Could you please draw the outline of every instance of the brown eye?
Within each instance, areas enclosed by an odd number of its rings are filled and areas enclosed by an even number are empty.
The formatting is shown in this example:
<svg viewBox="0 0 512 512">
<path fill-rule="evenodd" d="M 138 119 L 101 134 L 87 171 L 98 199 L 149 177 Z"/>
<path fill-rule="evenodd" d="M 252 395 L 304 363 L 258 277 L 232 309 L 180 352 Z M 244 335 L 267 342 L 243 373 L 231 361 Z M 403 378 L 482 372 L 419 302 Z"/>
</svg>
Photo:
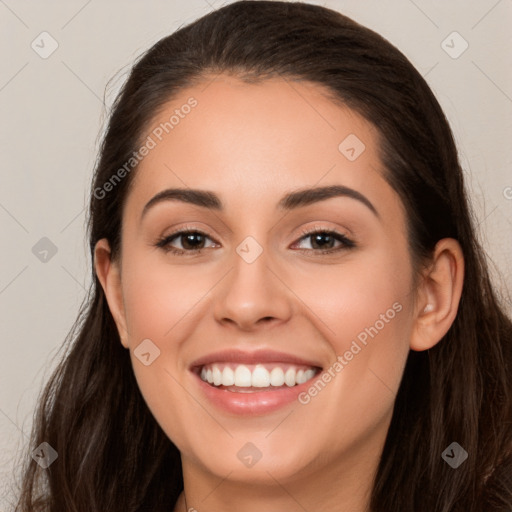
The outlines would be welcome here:
<svg viewBox="0 0 512 512">
<path fill-rule="evenodd" d="M 335 231 L 315 229 L 313 230 L 303 232 L 303 237 L 299 240 L 310 240 L 311 248 L 298 248 L 301 250 L 311 252 L 309 251 L 324 253 L 335 252 L 350 248 L 355 247 L 355 243 L 342 234 Z"/>
<path fill-rule="evenodd" d="M 336 241 L 335 237 L 330 234 L 326 233 L 316 233 L 310 236 L 311 242 L 312 240 L 312 245 L 314 249 L 330 249 L 334 247 Z"/>
<path fill-rule="evenodd" d="M 204 235 L 197 233 L 189 233 L 178 235 L 177 238 L 181 238 L 182 244 L 182 248 L 190 250 L 200 249 L 204 243 Z"/>
<path fill-rule="evenodd" d="M 200 231 L 194 230 L 183 230 L 178 232 L 177 232 L 163 238 L 157 242 L 156 246 L 161 248 L 168 252 L 173 252 L 178 254 L 199 252 L 200 250 L 205 248 L 205 240 L 210 238 L 208 235 Z M 178 242 L 179 246 L 177 247 L 172 245 L 172 244 Z"/>
</svg>

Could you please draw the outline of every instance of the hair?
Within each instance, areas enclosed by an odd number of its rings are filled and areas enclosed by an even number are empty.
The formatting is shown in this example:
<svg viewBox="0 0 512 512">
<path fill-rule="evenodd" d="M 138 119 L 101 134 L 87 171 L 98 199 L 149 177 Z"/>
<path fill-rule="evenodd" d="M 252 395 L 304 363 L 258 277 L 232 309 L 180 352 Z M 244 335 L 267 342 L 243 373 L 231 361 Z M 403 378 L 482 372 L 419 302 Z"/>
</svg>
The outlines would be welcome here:
<svg viewBox="0 0 512 512">
<path fill-rule="evenodd" d="M 380 154 L 386 180 L 401 198 L 406 212 L 409 246 L 415 275 L 431 257 L 437 241 L 448 236 L 459 241 L 465 260 L 465 277 L 457 316 L 444 338 L 428 351 L 410 351 L 394 406 L 393 415 L 373 485 L 370 504 L 371 512 L 478 512 L 511 512 L 512 500 L 512 324 L 490 278 L 484 252 L 478 240 L 452 132 L 437 100 L 421 75 L 401 52 L 378 34 L 331 9 L 297 2 L 265 1 L 238 1 L 212 12 L 159 41 L 137 59 L 112 108 L 95 169 L 92 191 L 102 187 L 139 147 L 155 115 L 180 92 L 208 76 L 224 72 L 252 84 L 274 77 L 313 83 L 328 91 L 334 101 L 353 109 L 377 128 Z M 65 343 L 66 351 L 42 393 L 32 429 L 31 449 L 46 441 L 58 452 L 58 459 L 47 469 L 42 469 L 27 456 L 16 511 L 125 512 L 168 510 L 183 489 L 180 453 L 150 413 L 136 382 L 128 351 L 124 349 L 94 267 L 94 246 L 99 239 L 107 238 L 114 258 L 119 258 L 123 206 L 137 169 L 133 170 L 103 199 L 91 192 L 88 225 L 93 283 Z M 455 440 L 468 452 L 468 459 L 455 470 L 445 463 L 440 454 Z"/>
</svg>

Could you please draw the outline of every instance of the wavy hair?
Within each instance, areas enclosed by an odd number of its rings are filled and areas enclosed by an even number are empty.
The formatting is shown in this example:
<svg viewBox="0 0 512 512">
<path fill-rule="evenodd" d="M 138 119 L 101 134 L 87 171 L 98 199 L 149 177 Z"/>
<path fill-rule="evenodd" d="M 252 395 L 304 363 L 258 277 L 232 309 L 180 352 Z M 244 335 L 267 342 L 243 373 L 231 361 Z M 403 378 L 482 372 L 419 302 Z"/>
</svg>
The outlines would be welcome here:
<svg viewBox="0 0 512 512">
<path fill-rule="evenodd" d="M 410 250 L 417 271 L 428 260 L 437 241 L 448 236 L 459 240 L 465 260 L 465 279 L 457 316 L 445 337 L 428 351 L 410 352 L 395 403 L 392 419 L 373 485 L 370 507 L 372 512 L 511 512 L 512 502 L 512 323 L 490 279 L 484 251 L 479 244 L 452 132 L 436 98 L 425 81 L 405 56 L 384 38 L 332 9 L 296 2 L 266 1 L 238 1 L 212 12 L 157 42 L 137 60 L 113 105 L 95 169 L 89 207 L 88 236 L 93 264 L 95 243 L 103 237 L 109 240 L 114 259 L 119 255 L 122 211 L 136 168 L 114 187 L 105 200 L 96 193 L 140 146 L 146 129 L 159 111 L 176 94 L 210 74 L 228 73 L 253 84 L 274 76 L 319 84 L 331 93 L 332 100 L 353 109 L 376 127 L 385 177 L 406 207 Z M 151 414 L 136 383 L 128 352 L 123 347 L 92 263 L 92 286 L 65 344 L 66 351 L 42 393 L 34 420 L 30 449 L 46 441 L 58 452 L 58 459 L 45 471 L 27 456 L 16 512 L 164 511 L 176 502 L 183 485 L 180 454 Z M 468 460 L 454 470 L 440 458 L 444 449 L 455 440 L 468 452 Z"/>
</svg>

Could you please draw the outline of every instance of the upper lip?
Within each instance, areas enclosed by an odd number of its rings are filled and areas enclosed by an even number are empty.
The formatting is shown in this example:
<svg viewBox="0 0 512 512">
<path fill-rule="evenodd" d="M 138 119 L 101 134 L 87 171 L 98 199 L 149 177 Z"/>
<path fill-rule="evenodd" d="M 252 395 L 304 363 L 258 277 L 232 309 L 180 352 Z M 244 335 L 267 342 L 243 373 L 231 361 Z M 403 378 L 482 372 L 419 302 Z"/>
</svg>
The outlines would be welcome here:
<svg viewBox="0 0 512 512">
<path fill-rule="evenodd" d="M 198 368 L 212 363 L 221 362 L 231 362 L 241 364 L 274 363 L 284 363 L 321 368 L 321 364 L 317 362 L 286 353 L 272 350 L 264 350 L 246 351 L 231 349 L 211 353 L 199 358 L 192 362 L 191 368 Z"/>
</svg>

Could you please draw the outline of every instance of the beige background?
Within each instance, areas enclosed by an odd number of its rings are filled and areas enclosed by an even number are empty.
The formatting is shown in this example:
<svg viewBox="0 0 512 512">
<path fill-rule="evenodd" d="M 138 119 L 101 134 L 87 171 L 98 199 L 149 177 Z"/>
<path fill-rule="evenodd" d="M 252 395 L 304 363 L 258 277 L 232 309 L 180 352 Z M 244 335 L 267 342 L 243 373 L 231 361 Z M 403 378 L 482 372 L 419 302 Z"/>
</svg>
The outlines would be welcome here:
<svg viewBox="0 0 512 512">
<path fill-rule="evenodd" d="M 85 206 L 100 136 L 106 115 L 103 100 L 106 83 L 114 76 L 105 99 L 108 107 L 134 58 L 163 36 L 226 2 L 209 0 L 149 1 L 102 1 L 96 0 L 48 1 L 0 0 L 0 24 L 2 63 L 0 72 L 1 166 L 0 211 L 1 244 L 0 293 L 0 510 L 8 510 L 12 501 L 11 474 L 19 462 L 19 449 L 26 445 L 38 392 L 55 364 L 53 360 L 75 318 L 89 282 L 89 259 L 84 238 Z M 448 1 L 406 0 L 333 0 L 315 3 L 334 8 L 382 34 L 406 54 L 431 85 L 451 123 L 457 141 L 485 247 L 500 273 L 499 284 L 512 289 L 511 239 L 512 225 L 512 196 L 511 149 L 512 143 L 511 0 Z M 449 57 L 440 44 L 455 30 L 470 46 L 457 58 Z M 58 252 L 46 262 L 40 261 L 31 250 L 42 237 L 50 238 Z M 46 60 L 32 49 L 31 43 L 51 49 L 49 36 L 38 36 L 46 30 L 59 46 Z M 457 35 L 446 39 L 452 53 L 463 49 L 464 42 Z"/>
</svg>

